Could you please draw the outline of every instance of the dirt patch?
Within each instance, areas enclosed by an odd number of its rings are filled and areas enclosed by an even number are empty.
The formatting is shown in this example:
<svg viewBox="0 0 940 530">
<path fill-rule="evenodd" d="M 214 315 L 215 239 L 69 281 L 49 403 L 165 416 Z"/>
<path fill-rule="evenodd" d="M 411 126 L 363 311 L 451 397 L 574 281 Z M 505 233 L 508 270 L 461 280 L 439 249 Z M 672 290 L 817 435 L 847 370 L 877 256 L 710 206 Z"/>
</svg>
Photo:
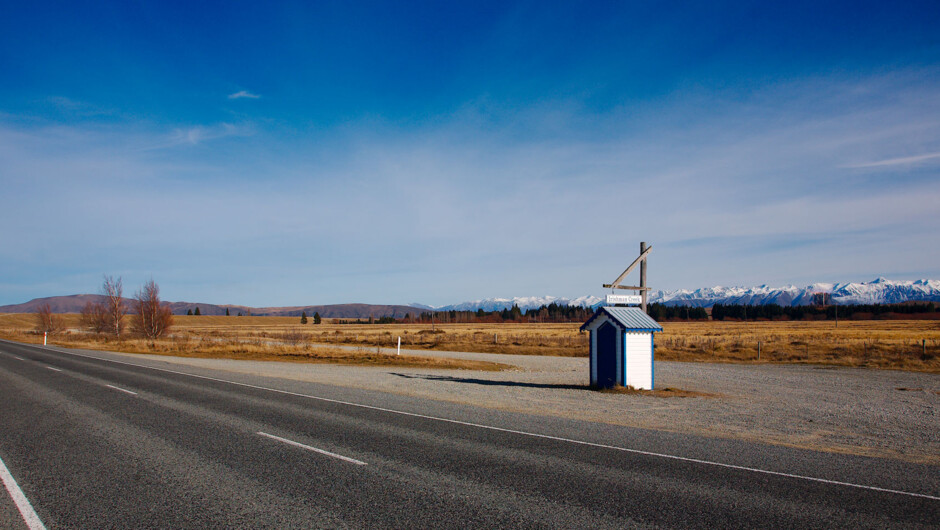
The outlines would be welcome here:
<svg viewBox="0 0 940 530">
<path fill-rule="evenodd" d="M 631 386 L 618 386 L 610 388 L 595 389 L 604 394 L 619 394 L 649 396 L 659 398 L 689 398 L 693 397 L 712 398 L 722 397 L 722 394 L 717 394 L 666 387 L 662 388 L 656 388 L 652 390 L 637 389 Z"/>
</svg>

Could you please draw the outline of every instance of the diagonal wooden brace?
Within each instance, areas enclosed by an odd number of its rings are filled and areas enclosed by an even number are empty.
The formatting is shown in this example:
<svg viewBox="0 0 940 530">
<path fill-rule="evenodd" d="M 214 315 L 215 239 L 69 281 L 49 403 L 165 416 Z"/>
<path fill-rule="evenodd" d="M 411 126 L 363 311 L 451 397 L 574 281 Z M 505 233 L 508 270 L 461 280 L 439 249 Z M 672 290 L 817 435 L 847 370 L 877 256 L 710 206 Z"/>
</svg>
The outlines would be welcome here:
<svg viewBox="0 0 940 530">
<path fill-rule="evenodd" d="M 602 286 L 605 288 L 618 288 L 636 290 L 650 290 L 649 288 L 637 287 L 620 287 L 619 284 L 640 262 L 645 260 L 652 248 L 652 246 L 648 246 L 634 261 L 612 284 L 606 284 Z"/>
</svg>

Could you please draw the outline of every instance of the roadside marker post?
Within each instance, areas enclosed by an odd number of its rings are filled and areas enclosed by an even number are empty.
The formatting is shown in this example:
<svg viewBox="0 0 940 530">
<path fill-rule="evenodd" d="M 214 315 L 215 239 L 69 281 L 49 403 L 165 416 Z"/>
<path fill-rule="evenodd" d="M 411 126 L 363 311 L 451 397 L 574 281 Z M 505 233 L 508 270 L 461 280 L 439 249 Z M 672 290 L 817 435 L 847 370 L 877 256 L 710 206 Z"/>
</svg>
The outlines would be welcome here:
<svg viewBox="0 0 940 530">
<path fill-rule="evenodd" d="M 44 332 L 44 338 L 43 345 L 46 346 L 47 344 L 47 333 L 49 332 Z"/>
<path fill-rule="evenodd" d="M 398 340 L 397 351 L 397 355 L 400 355 L 401 337 L 399 335 Z"/>
</svg>

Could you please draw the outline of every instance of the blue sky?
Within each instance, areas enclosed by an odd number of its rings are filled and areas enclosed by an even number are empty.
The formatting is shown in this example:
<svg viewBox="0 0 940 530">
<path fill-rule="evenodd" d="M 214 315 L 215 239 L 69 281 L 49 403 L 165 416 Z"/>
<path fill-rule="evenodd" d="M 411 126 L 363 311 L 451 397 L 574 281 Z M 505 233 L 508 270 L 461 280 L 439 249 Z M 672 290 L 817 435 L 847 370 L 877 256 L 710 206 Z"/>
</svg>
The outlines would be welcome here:
<svg viewBox="0 0 940 530">
<path fill-rule="evenodd" d="M 940 278 L 940 9 L 935 2 L 690 3 L 475 2 L 471 3 L 319 3 L 23 2 L 4 6 L 0 37 L 0 305 L 37 297 L 98 291 L 103 273 L 123 277 L 130 292 L 152 276 L 165 299 L 264 306 L 355 302 L 444 304 L 483 297 L 599 294 L 635 256 L 641 239 L 652 243 L 649 282 L 656 289 L 891 279 Z"/>
</svg>

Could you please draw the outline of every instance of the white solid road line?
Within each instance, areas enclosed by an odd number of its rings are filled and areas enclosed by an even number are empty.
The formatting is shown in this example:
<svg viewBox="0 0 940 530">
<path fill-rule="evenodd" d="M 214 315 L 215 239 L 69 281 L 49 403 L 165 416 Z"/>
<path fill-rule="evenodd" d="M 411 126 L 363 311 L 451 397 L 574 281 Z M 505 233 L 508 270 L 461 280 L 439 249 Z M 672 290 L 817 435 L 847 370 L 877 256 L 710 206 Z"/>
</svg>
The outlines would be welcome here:
<svg viewBox="0 0 940 530">
<path fill-rule="evenodd" d="M 0 476 L 7 490 L 13 499 L 26 524 L 30 530 L 46 530 L 43 524 L 30 503 L 1 459 L 0 460 Z"/>
<path fill-rule="evenodd" d="M 14 358 L 21 361 L 25 361 L 25 359 L 21 357 L 17 356 L 14 356 Z"/>
<path fill-rule="evenodd" d="M 49 366 L 46 366 L 47 369 L 58 372 L 62 372 L 62 370 L 60 369 Z"/>
<path fill-rule="evenodd" d="M 693 458 L 621 447 L 536 433 L 515 430 L 445 418 L 437 417 L 344 401 L 266 387 L 183 372 L 81 354 L 54 348 L 46 348 L 50 350 L 69 355 L 169 373 L 267 391 L 331 403 L 396 414 L 514 434 L 624 452 L 680 461 L 802 480 L 894 494 L 940 501 L 940 496 L 931 495 L 840 481 L 723 463 Z"/>
<path fill-rule="evenodd" d="M 256 434 L 279 441 L 283 443 L 308 450 L 358 465 L 367 465 L 367 463 L 365 462 L 347 457 L 307 445 L 260 431 Z"/>
<path fill-rule="evenodd" d="M 133 395 L 137 395 L 137 393 L 132 391 L 121 388 L 113 385 L 107 384 L 105 386 L 125 393 Z"/>
</svg>

